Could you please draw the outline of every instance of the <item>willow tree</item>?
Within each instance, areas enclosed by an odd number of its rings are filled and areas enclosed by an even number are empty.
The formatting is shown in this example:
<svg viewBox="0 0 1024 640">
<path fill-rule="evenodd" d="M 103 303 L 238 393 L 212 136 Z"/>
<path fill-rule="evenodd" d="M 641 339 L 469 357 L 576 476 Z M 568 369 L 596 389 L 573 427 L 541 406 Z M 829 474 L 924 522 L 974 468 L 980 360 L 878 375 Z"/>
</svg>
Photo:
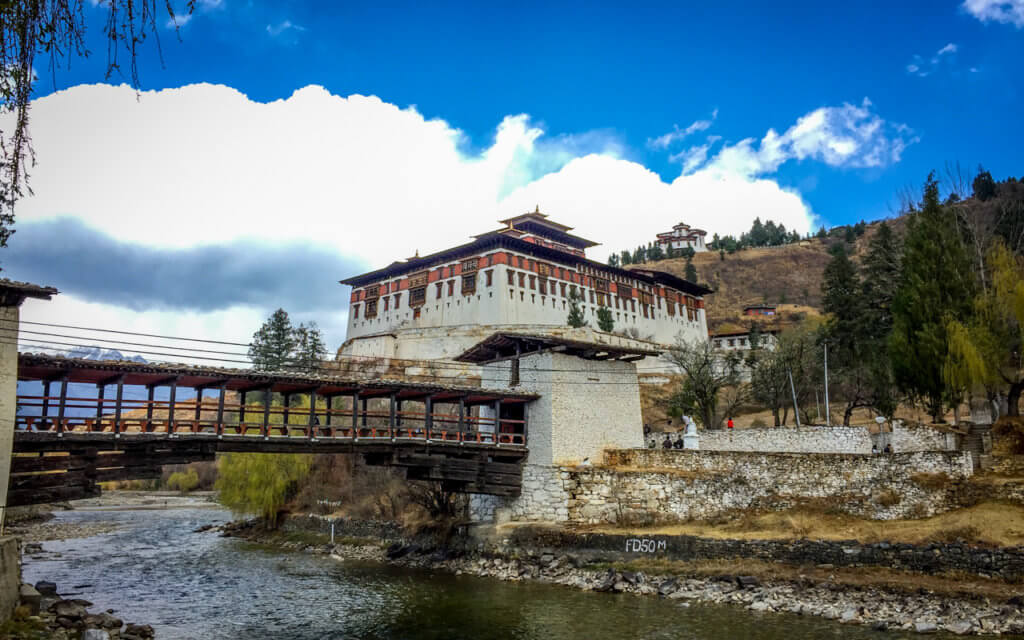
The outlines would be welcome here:
<svg viewBox="0 0 1024 640">
<path fill-rule="evenodd" d="M 1008 415 L 1019 416 L 1019 402 L 1024 389 L 1024 364 L 1021 359 L 1024 352 L 1024 264 L 1001 241 L 997 241 L 986 255 L 987 286 L 974 298 L 973 315 L 965 322 L 948 316 L 946 329 L 949 336 L 949 351 L 943 370 L 944 379 L 949 387 L 973 389 L 984 392 L 991 403 L 1001 393 L 1006 394 Z"/>
<path fill-rule="evenodd" d="M 173 24 L 175 16 L 171 1 L 140 0 L 5 0 L 0 2 L 0 70 L 0 114 L 13 113 L 13 127 L 0 131 L 0 247 L 5 247 L 14 229 L 14 206 L 20 198 L 31 191 L 28 185 L 29 169 L 35 162 L 29 127 L 30 104 L 36 82 L 37 54 L 46 57 L 50 68 L 54 69 L 71 59 L 91 55 L 85 45 L 86 11 L 100 4 L 108 13 L 103 28 L 107 43 L 108 55 L 105 78 L 124 74 L 123 62 L 127 62 L 127 78 L 133 87 L 140 87 L 137 59 L 139 51 L 148 38 L 156 40 L 159 53 L 158 21 L 163 22 L 161 15 L 165 10 Z M 190 14 L 194 10 L 195 0 L 185 2 L 185 13 Z"/>
<path fill-rule="evenodd" d="M 260 517 L 269 528 L 276 526 L 283 506 L 298 493 L 301 483 L 309 472 L 312 456 L 308 454 L 277 454 L 227 453 L 219 459 L 217 487 L 219 501 L 237 514 L 254 515 Z"/>
</svg>

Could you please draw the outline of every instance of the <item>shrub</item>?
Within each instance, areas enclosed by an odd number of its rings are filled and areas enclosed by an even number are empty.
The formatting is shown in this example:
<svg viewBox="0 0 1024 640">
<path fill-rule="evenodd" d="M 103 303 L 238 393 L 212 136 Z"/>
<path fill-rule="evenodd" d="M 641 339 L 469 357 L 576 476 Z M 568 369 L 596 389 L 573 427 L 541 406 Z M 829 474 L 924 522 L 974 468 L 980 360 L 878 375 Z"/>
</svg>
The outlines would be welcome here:
<svg viewBox="0 0 1024 640">
<path fill-rule="evenodd" d="M 966 525 L 937 531 L 927 538 L 929 542 L 946 543 L 961 542 L 982 542 L 981 531 L 975 527 Z"/>
<path fill-rule="evenodd" d="M 199 484 L 199 478 L 195 469 L 189 469 L 184 472 L 178 472 L 172 473 L 167 482 L 167 486 L 173 490 L 177 490 L 183 493 L 189 492 L 195 489 Z"/>
<path fill-rule="evenodd" d="M 936 490 L 946 488 L 950 485 L 951 479 L 945 472 L 933 473 L 920 472 L 912 475 L 911 480 L 923 488 L 927 489 Z"/>
<path fill-rule="evenodd" d="M 287 501 L 296 495 L 299 486 L 308 473 L 312 456 L 301 454 L 230 453 L 221 458 L 216 486 L 219 493 L 219 501 L 236 513 L 250 514 L 260 516 L 266 525 L 273 527 L 277 525 L 280 512 Z"/>
</svg>

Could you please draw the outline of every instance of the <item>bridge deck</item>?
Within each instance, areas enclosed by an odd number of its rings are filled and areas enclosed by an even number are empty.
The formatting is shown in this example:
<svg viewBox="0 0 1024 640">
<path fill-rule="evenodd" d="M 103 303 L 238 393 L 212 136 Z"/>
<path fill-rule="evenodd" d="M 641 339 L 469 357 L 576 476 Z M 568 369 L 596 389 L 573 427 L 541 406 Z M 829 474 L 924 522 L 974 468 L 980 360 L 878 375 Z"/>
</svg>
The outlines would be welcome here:
<svg viewBox="0 0 1024 640">
<path fill-rule="evenodd" d="M 42 395 L 19 395 L 8 505 L 66 499 L 96 493 L 96 482 L 158 476 L 162 465 L 210 459 L 218 452 L 296 452 L 361 454 L 368 463 L 403 467 L 410 479 L 441 481 L 449 490 L 515 496 L 519 491 L 521 464 L 527 453 L 526 405 L 537 396 L 465 386 L 428 384 L 386 380 L 360 380 L 331 376 L 168 365 L 102 362 L 20 354 L 18 379 L 42 382 Z M 87 383 L 96 385 L 97 397 L 68 396 L 68 384 Z M 124 386 L 138 385 L 147 389 L 147 400 L 124 398 Z M 182 387 L 195 389 L 196 399 L 176 402 L 176 391 Z M 169 400 L 156 400 L 154 389 L 168 386 Z M 204 391 L 216 389 L 217 397 L 203 398 Z M 115 386 L 114 398 L 104 397 L 109 386 Z"/>
</svg>

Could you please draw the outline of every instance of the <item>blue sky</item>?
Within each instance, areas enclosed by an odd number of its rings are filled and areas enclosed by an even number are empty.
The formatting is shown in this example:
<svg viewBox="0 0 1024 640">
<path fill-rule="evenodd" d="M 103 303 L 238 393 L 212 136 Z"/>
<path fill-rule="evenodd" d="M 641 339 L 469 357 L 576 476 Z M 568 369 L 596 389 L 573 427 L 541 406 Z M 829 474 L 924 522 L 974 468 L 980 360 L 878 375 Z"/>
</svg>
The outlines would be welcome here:
<svg viewBox="0 0 1024 640">
<path fill-rule="evenodd" d="M 198 0 L 195 12 L 175 31 L 160 20 L 162 63 L 150 41 L 140 57 L 141 94 L 104 77 L 103 3 L 85 3 L 91 57 L 50 71 L 42 59 L 31 125 L 38 161 L 31 178 L 35 194 L 18 205 L 18 233 L 0 257 L 6 276 L 51 283 L 64 291 L 55 302 L 27 305 L 31 319 L 57 322 L 72 316 L 92 325 L 244 341 L 276 306 L 324 327 L 332 349 L 344 339 L 348 292 L 337 280 L 422 252 L 439 250 L 494 227 L 494 220 L 536 207 L 602 244 L 589 253 L 595 258 L 648 241 L 681 220 L 715 233 L 739 233 L 758 215 L 802 231 L 889 216 L 906 189 L 918 190 L 928 172 L 959 162 L 970 179 L 980 162 L 998 178 L 1024 175 L 1024 0 L 981 0 L 892 3 L 629 3 L 403 4 Z"/>
<path fill-rule="evenodd" d="M 971 171 L 981 162 L 997 176 L 1024 174 L 1018 143 L 1024 139 L 1024 31 L 1011 22 L 981 21 L 956 1 L 888 3 L 757 2 L 683 3 L 517 3 L 503 6 L 422 3 L 202 2 L 179 35 L 163 30 L 163 70 L 150 47 L 141 68 L 145 89 L 176 87 L 195 82 L 225 83 L 259 102 L 288 98 L 297 88 L 316 83 L 336 95 L 366 94 L 403 107 L 413 105 L 427 118 L 440 118 L 468 134 L 467 149 L 488 145 L 497 122 L 507 114 L 527 113 L 553 136 L 600 131 L 622 142 L 625 153 L 669 180 L 679 174 L 680 164 L 669 160 L 670 152 L 648 148 L 645 141 L 719 111 L 711 132 L 728 142 L 783 128 L 814 108 L 870 99 L 881 118 L 908 126 L 918 138 L 893 166 L 877 170 L 834 168 L 811 161 L 786 163 L 776 174 L 780 184 L 797 188 L 825 221 L 838 224 L 886 215 L 898 189 L 921 183 L 928 170 L 958 161 Z M 58 89 L 101 79 L 105 56 L 99 29 L 92 29 L 93 59 L 57 73 Z M 949 43 L 957 50 L 930 62 Z M 927 76 L 906 71 L 915 62 Z M 90 18 L 103 18 L 102 7 L 94 7 Z M 45 92 L 54 86 L 49 78 L 39 86 Z"/>
</svg>

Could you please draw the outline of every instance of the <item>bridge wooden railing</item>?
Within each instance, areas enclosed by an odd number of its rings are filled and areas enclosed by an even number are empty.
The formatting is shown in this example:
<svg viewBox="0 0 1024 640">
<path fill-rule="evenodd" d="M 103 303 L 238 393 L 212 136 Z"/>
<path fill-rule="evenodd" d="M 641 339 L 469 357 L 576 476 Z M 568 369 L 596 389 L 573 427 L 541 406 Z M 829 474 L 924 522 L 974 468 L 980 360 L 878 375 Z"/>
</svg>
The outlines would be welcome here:
<svg viewBox="0 0 1024 640">
<path fill-rule="evenodd" d="M 394 403 L 386 412 L 361 407 L 357 404 L 352 408 L 318 407 L 312 411 L 306 407 L 220 402 L 140 400 L 122 399 L 118 413 L 137 414 L 120 417 L 108 411 L 113 402 L 109 399 L 32 395 L 17 396 L 18 407 L 23 414 L 16 417 L 16 430 L 20 432 L 62 434 L 99 434 L 132 435 L 161 434 L 178 437 L 189 434 L 233 438 L 345 439 L 412 440 L 526 447 L 526 420 L 473 415 L 464 411 L 456 413 L 398 410 Z M 60 402 L 62 411 L 88 409 L 94 417 L 72 417 L 49 414 Z M 258 416 L 258 420 L 245 420 L 248 415 Z"/>
</svg>

